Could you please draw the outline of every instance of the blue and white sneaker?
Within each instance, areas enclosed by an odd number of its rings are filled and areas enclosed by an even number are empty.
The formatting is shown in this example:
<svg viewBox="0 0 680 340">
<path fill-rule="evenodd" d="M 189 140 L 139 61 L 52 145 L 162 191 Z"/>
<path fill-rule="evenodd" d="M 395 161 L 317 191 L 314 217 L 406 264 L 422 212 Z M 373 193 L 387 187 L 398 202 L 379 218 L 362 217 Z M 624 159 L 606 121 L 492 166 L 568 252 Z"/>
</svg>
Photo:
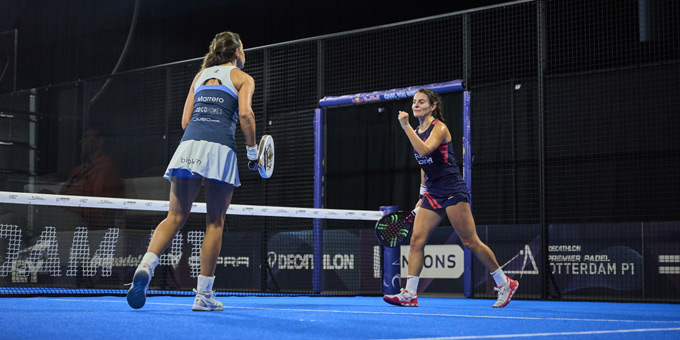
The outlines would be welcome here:
<svg viewBox="0 0 680 340">
<path fill-rule="evenodd" d="M 215 299 L 214 291 L 206 292 L 197 291 L 195 288 L 193 292 L 196 292 L 196 297 L 192 309 L 194 311 L 223 311 L 223 304 Z"/>
<path fill-rule="evenodd" d="M 135 309 L 143 308 L 146 300 L 146 293 L 152 276 L 151 272 L 150 267 L 144 265 L 140 265 L 135 272 L 133 279 L 132 285 L 129 290 L 127 294 L 127 301 L 130 306 Z"/>
</svg>

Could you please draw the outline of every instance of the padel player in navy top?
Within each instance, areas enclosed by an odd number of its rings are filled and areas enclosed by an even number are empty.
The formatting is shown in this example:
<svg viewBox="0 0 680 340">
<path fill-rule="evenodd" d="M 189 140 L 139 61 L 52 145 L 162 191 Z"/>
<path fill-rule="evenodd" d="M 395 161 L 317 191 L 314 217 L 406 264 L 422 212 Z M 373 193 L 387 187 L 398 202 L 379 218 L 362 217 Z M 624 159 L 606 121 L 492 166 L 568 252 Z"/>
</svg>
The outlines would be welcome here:
<svg viewBox="0 0 680 340">
<path fill-rule="evenodd" d="M 187 95 L 182 116 L 182 128 L 186 131 L 167 168 L 164 177 L 171 181 L 168 216 L 155 228 L 146 252 L 134 273 L 132 285 L 127 294 L 128 305 L 137 310 L 145 304 L 147 290 L 160 256 L 167 248 L 177 233 L 186 223 L 194 200 L 202 184 L 205 188 L 206 212 L 206 228 L 200 251 L 200 272 L 197 278 L 196 296 L 192 311 L 223 311 L 223 304 L 216 300 L 213 290 L 215 268 L 220 253 L 225 215 L 233 195 L 234 188 L 240 186 L 237 164 L 235 136 L 236 124 L 239 123 L 246 143 L 247 156 L 249 160 L 257 160 L 258 151 L 255 139 L 255 120 L 252 108 L 252 99 L 255 84 L 252 77 L 241 70 L 246 60 L 242 43 L 238 34 L 230 32 L 222 32 L 215 36 L 204 59 L 201 70 L 194 79 Z"/>
<path fill-rule="evenodd" d="M 433 210 L 439 209 L 463 201 L 469 202 L 469 195 L 466 184 L 461 175 L 454 156 L 452 140 L 450 140 L 439 145 L 436 150 L 427 155 L 421 156 L 414 149 L 414 155 L 424 174 L 425 188 L 432 188 L 423 195 L 424 199 L 420 206 Z M 419 138 L 424 142 L 429 138 L 435 126 L 445 124 L 435 118 L 426 130 L 421 133 L 416 131 Z M 446 201 L 438 202 L 434 197 L 446 197 Z"/>
<path fill-rule="evenodd" d="M 421 196 L 416 206 L 417 211 L 410 243 L 408 262 L 408 277 L 406 287 L 397 294 L 383 296 L 386 302 L 400 306 L 418 306 L 417 289 L 424 262 L 424 249 L 429 237 L 445 216 L 447 216 L 463 245 L 471 250 L 490 271 L 498 289 L 498 297 L 493 307 L 500 308 L 507 305 L 518 287 L 518 283 L 504 274 L 490 248 L 479 239 L 469 203 L 470 195 L 456 163 L 453 151 L 451 134 L 444 123 L 442 102 L 438 94 L 429 89 L 420 89 L 414 94 L 412 108 L 413 114 L 420 124 L 415 130 L 409 125 L 409 114 L 403 111 L 399 111 L 398 120 L 413 147 L 416 160 L 421 167 Z"/>
</svg>

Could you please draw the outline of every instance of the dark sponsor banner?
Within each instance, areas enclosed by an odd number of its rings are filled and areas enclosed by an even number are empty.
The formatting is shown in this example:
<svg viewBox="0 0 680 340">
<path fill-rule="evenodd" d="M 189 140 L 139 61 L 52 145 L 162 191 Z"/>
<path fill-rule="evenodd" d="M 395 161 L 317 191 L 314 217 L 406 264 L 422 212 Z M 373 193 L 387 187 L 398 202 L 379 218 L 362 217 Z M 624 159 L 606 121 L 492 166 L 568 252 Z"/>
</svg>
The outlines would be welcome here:
<svg viewBox="0 0 680 340">
<path fill-rule="evenodd" d="M 655 222 L 651 223 L 618 223 L 553 225 L 549 226 L 548 258 L 552 275 L 549 279 L 550 295 L 555 296 L 559 293 L 564 297 L 612 300 L 657 298 L 666 301 L 679 301 L 680 291 L 680 222 Z M 521 282 L 519 297 L 526 295 L 541 296 L 542 263 L 540 229 L 539 225 L 507 225 L 503 226 L 478 226 L 479 236 L 494 252 L 505 273 Z M 476 296 L 492 296 L 494 284 L 485 267 L 475 258 L 473 274 Z"/>
<path fill-rule="evenodd" d="M 650 223 L 644 223 L 642 229 L 644 237 L 644 283 L 645 297 L 650 298 L 661 298 L 666 299 L 673 297 L 675 302 L 680 301 L 680 222 L 652 222 Z"/>
<path fill-rule="evenodd" d="M 369 268 L 377 268 L 380 259 L 372 256 L 376 250 L 372 248 L 378 246 L 374 235 L 363 234 L 363 237 L 373 237 L 372 247 L 364 250 L 360 249 L 362 233 L 357 231 L 339 230 L 324 230 L 323 235 L 323 255 L 322 259 L 324 291 L 340 290 L 344 291 L 351 290 L 359 290 L 367 284 L 362 282 L 362 263 Z M 281 289 L 294 290 L 311 290 L 314 265 L 313 231 L 309 230 L 298 231 L 278 232 L 271 236 L 268 243 L 267 256 L 267 261 L 275 278 L 277 286 Z M 379 276 L 379 271 L 370 274 L 370 276 Z M 374 283 L 377 289 L 378 279 L 374 277 Z M 363 242 L 367 246 L 371 246 Z"/>
<path fill-rule="evenodd" d="M 0 258 L 0 284 L 9 287 L 44 287 L 122 289 L 131 281 L 133 273 L 146 250 L 152 230 L 122 230 L 118 228 L 94 228 L 80 227 L 65 231 L 59 228 L 47 226 L 36 236 L 29 239 L 20 227 L 13 225 L 0 225 L 0 251 L 4 256 Z M 232 232 L 224 234 L 221 252 L 217 262 L 215 288 L 220 290 L 237 289 L 251 289 L 259 284 L 261 256 L 261 242 L 252 242 L 262 237 L 260 232 Z M 151 284 L 150 289 L 190 290 L 195 286 L 200 270 L 200 250 L 205 232 L 188 230 L 177 234 L 166 252 L 162 254 Z"/>
<path fill-rule="evenodd" d="M 507 276 L 520 281 L 521 289 L 518 294 L 525 294 L 529 296 L 540 293 L 542 268 L 541 255 L 542 257 L 540 226 L 531 224 L 525 225 L 490 225 L 478 226 L 477 231 L 481 239 L 493 251 L 499 265 Z M 493 290 L 496 285 L 487 268 L 475 257 L 473 263 L 473 284 L 475 297 L 493 296 L 497 293 Z"/>
<path fill-rule="evenodd" d="M 550 225 L 549 262 L 559 291 L 564 295 L 580 295 L 609 296 L 613 295 L 624 298 L 643 297 L 643 271 L 642 242 L 642 225 L 638 223 L 618 223 L 614 224 Z"/>
</svg>

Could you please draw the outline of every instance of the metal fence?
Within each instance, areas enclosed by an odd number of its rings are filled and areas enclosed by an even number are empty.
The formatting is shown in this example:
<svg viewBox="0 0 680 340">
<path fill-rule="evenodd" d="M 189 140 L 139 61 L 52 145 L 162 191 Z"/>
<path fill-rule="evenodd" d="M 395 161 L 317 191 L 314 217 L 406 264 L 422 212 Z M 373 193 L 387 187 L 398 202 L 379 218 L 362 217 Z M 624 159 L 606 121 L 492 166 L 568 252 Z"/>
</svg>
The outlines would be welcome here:
<svg viewBox="0 0 680 340">
<path fill-rule="evenodd" d="M 566 299 L 680 301 L 680 263 L 666 262 L 680 257 L 679 175 L 680 95 L 680 3 L 671 0 L 609 1 L 545 1 L 522 1 L 395 24 L 249 49 L 245 71 L 253 76 L 257 86 L 253 103 L 259 133 L 277 136 L 277 174 L 269 180 L 245 179 L 243 184 L 254 189 L 236 193 L 233 203 L 309 207 L 313 206 L 314 110 L 321 97 L 462 79 L 472 95 L 473 209 L 482 238 L 493 248 L 501 264 L 519 266 L 515 274 L 525 282 L 518 298 L 561 296 Z M 80 160 L 79 139 L 86 125 L 103 122 L 108 128 L 108 145 L 124 179 L 160 177 L 183 132 L 180 127 L 181 110 L 191 80 L 200 67 L 200 58 L 92 79 L 0 94 L 0 190 L 36 192 L 63 179 Z M 480 274 L 475 296 L 492 296 L 491 284 Z M 166 192 L 134 191 L 141 198 L 157 198 Z M 622 272 L 623 264 L 638 264 L 636 273 Z M 598 270 L 614 263 L 617 270 Z M 474 271 L 485 274 L 484 269 L 477 263 Z M 237 134 L 237 145 L 243 145 L 242 135 Z"/>
</svg>

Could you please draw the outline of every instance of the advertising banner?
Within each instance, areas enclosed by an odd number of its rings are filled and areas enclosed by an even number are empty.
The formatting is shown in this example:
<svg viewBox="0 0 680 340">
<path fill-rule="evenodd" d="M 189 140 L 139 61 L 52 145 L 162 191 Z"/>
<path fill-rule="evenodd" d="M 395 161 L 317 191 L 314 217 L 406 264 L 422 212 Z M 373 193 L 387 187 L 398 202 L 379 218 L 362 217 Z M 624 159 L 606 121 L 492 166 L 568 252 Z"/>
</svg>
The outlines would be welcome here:
<svg viewBox="0 0 680 340">
<path fill-rule="evenodd" d="M 0 228 L 0 250 L 4 256 L 0 258 L 0 285 L 7 287 L 32 287 L 126 289 L 125 283 L 130 283 L 135 270 L 146 250 L 153 231 L 77 227 L 73 230 L 64 231 L 47 225 L 36 237 L 28 239 L 19 226 L 3 224 Z M 215 289 L 248 289 L 259 288 L 261 253 L 261 242 L 252 242 L 261 238 L 261 232 L 226 232 L 222 244 L 222 251 L 217 260 Z M 193 288 L 200 271 L 200 250 L 205 232 L 188 230 L 177 233 L 168 249 L 160 258 L 150 288 L 165 290 L 189 290 Z"/>
<path fill-rule="evenodd" d="M 643 297 L 643 287 L 642 225 L 638 223 L 616 223 L 614 224 L 562 224 L 550 226 L 549 262 L 559 290 L 564 295 L 580 295 L 609 296 L 616 292 L 616 296 L 624 298 Z"/>
</svg>

